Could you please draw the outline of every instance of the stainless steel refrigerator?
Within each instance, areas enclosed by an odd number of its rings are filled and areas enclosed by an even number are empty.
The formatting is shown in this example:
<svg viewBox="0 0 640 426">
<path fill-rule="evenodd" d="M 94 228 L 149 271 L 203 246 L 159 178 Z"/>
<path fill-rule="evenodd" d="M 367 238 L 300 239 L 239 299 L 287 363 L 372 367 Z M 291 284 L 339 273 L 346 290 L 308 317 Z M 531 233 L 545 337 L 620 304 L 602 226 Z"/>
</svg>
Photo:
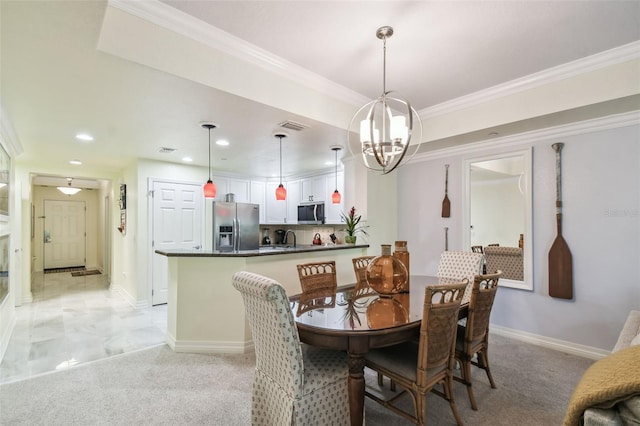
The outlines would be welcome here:
<svg viewBox="0 0 640 426">
<path fill-rule="evenodd" d="M 256 250 L 259 246 L 259 204 L 239 203 L 221 202 L 213 201 L 213 250 L 223 251 Z"/>
</svg>

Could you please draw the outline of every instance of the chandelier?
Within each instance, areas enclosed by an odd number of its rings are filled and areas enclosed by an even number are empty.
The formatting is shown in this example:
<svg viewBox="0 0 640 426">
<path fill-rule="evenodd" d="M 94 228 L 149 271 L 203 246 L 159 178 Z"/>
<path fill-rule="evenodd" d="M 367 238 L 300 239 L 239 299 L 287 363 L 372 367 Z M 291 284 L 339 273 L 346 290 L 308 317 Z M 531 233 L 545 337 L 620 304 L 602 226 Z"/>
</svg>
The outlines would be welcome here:
<svg viewBox="0 0 640 426">
<path fill-rule="evenodd" d="M 389 26 L 382 26 L 376 32 L 377 38 L 383 40 L 383 68 L 382 95 L 361 107 L 352 117 L 349 127 L 348 141 L 350 149 L 353 154 L 361 157 L 365 167 L 386 174 L 396 169 L 404 159 L 408 160 L 417 152 L 422 135 L 422 123 L 417 113 L 408 101 L 395 94 L 396 92 L 386 90 L 386 40 L 393 35 L 393 28 Z M 410 144 L 412 137 L 419 143 Z"/>
<path fill-rule="evenodd" d="M 279 151 L 280 153 L 280 181 L 279 185 L 276 189 L 276 200 L 283 201 L 281 200 L 286 200 L 286 195 L 287 191 L 282 182 L 282 139 L 288 136 L 286 133 L 277 133 L 273 135 L 279 139 L 280 147 Z"/>
</svg>

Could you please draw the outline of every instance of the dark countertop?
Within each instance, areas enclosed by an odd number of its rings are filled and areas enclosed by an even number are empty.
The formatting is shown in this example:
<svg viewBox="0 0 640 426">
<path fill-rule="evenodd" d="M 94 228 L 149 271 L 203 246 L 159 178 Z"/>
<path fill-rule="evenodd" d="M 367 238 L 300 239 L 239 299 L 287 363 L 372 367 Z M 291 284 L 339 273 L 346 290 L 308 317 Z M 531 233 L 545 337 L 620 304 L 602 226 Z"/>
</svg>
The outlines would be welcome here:
<svg viewBox="0 0 640 426">
<path fill-rule="evenodd" d="M 358 248 L 368 248 L 369 244 L 344 244 L 334 245 L 331 244 L 327 245 L 299 245 L 295 247 L 284 245 L 278 245 L 262 246 L 256 250 L 247 250 L 234 252 L 226 251 L 184 250 L 155 250 L 155 253 L 169 257 L 249 257 L 275 255 L 283 255 L 307 252 L 339 250 Z"/>
</svg>

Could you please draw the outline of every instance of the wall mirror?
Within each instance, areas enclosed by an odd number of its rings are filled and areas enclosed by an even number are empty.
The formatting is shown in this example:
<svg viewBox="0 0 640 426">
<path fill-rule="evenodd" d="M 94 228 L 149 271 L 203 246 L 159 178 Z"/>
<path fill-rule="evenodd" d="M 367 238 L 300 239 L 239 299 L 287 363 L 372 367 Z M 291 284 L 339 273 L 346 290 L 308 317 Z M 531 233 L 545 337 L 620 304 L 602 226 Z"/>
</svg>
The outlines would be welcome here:
<svg viewBox="0 0 640 426">
<path fill-rule="evenodd" d="M 504 271 L 499 285 L 528 290 L 533 290 L 532 245 L 532 193 L 531 189 L 532 173 L 532 154 L 530 149 L 464 160 L 463 166 L 464 178 L 463 209 L 463 250 L 483 251 L 485 258 L 486 272 L 493 272 L 497 269 Z"/>
</svg>

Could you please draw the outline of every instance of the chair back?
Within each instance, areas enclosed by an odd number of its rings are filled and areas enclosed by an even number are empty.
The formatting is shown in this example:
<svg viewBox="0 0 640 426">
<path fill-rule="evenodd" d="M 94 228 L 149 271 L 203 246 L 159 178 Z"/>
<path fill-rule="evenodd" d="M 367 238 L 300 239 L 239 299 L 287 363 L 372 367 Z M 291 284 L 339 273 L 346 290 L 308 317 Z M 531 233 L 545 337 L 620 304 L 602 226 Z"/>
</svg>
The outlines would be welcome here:
<svg viewBox="0 0 640 426">
<path fill-rule="evenodd" d="M 427 369 L 440 368 L 453 368 L 456 333 L 459 309 L 463 294 L 468 282 L 465 278 L 460 283 L 445 285 L 430 286 L 426 287 L 422 321 L 420 331 L 417 379 L 418 385 L 426 383 L 427 377 Z"/>
<path fill-rule="evenodd" d="M 334 297 L 337 290 L 337 282 L 335 261 L 328 261 L 324 262 L 316 262 L 297 265 L 298 273 L 302 291 L 303 293 L 314 292 L 320 292 L 324 294 L 333 293 Z"/>
<path fill-rule="evenodd" d="M 482 269 L 483 253 L 459 251 L 444 251 L 441 255 L 437 273 L 437 277 L 444 277 L 458 279 L 466 278 L 470 284 L 473 282 L 475 276 L 482 273 Z M 471 284 L 466 289 L 462 302 L 463 304 L 469 302 L 471 294 Z"/>
<path fill-rule="evenodd" d="M 285 290 L 278 282 L 269 278 L 249 272 L 244 271 L 233 274 L 232 284 L 242 295 L 245 307 L 245 311 L 252 333 L 256 357 L 256 369 L 260 370 L 289 393 L 296 396 L 301 395 L 303 383 L 303 357 L 298 333 Z"/>
<path fill-rule="evenodd" d="M 483 253 L 483 247 L 480 245 L 474 245 L 476 246 L 471 246 L 471 248 L 472 252 L 477 253 Z"/>
<path fill-rule="evenodd" d="M 484 340 L 488 332 L 490 315 L 498 287 L 498 282 L 502 272 L 498 270 L 495 274 L 477 275 L 474 279 L 471 296 L 468 309 L 468 313 L 465 331 L 465 343 L 474 345 Z"/>
<path fill-rule="evenodd" d="M 376 256 L 364 256 L 360 257 L 354 258 L 352 260 L 354 271 L 356 278 L 356 284 L 355 288 L 356 294 L 360 290 L 369 288 L 366 278 L 366 269 L 371 261 Z"/>
</svg>

